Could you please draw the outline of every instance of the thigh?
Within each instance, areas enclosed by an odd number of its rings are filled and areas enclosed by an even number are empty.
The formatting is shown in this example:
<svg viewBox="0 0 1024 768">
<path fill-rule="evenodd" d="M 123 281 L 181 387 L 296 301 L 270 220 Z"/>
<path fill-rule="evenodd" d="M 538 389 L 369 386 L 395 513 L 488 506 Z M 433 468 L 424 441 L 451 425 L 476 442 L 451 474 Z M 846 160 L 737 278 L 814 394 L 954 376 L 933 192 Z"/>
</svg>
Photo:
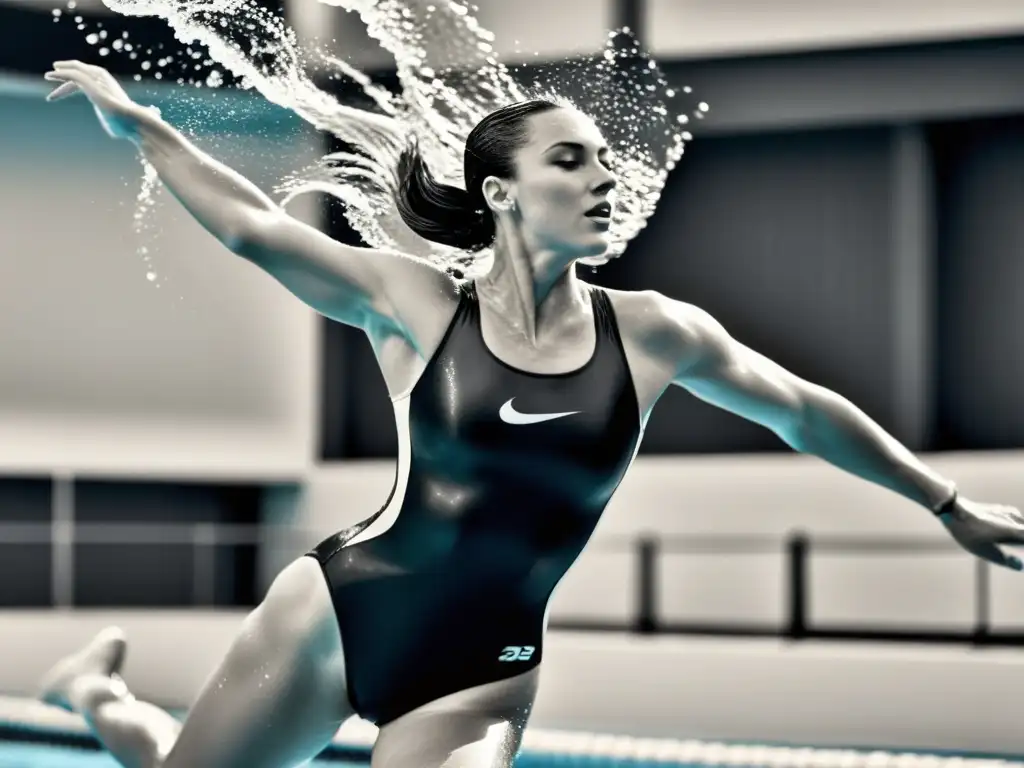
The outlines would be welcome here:
<svg viewBox="0 0 1024 768">
<path fill-rule="evenodd" d="M 539 667 L 518 676 L 455 693 L 412 711 L 381 728 L 373 751 L 372 768 L 511 768 L 531 712 L 537 689 Z"/>
<path fill-rule="evenodd" d="M 282 768 L 301 764 L 318 754 L 335 734 L 340 724 L 352 714 L 345 688 L 344 656 L 329 591 L 317 561 L 305 556 L 286 568 L 275 580 L 262 604 L 247 617 L 238 637 L 189 712 L 183 728 L 161 767 L 166 768 Z"/>
</svg>

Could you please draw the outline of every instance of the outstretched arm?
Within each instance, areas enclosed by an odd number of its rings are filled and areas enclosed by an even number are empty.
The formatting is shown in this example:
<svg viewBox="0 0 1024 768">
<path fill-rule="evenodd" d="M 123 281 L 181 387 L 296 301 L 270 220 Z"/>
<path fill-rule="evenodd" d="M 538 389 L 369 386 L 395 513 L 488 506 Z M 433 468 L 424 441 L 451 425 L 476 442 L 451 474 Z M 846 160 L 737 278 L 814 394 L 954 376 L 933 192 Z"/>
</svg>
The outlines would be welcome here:
<svg viewBox="0 0 1024 768">
<path fill-rule="evenodd" d="M 939 514 L 943 523 L 960 545 L 979 557 L 1020 570 L 1022 561 L 1001 551 L 996 544 L 1024 544 L 1024 516 L 1012 507 L 976 503 L 957 495 L 955 484 L 929 467 L 855 405 L 837 393 L 804 380 L 733 338 L 713 317 L 699 308 L 658 295 L 656 299 L 662 319 L 659 346 L 672 354 L 675 365 L 674 383 L 705 401 L 767 427 L 797 451 L 818 457 L 848 472 L 896 492 Z"/>
<path fill-rule="evenodd" d="M 767 427 L 794 449 L 802 453 L 816 456 L 850 473 L 888 488 L 934 511 L 952 497 L 956 485 L 925 464 L 863 411 L 843 396 L 801 378 L 736 340 L 709 314 L 692 306 L 680 305 L 676 310 L 680 330 L 689 337 L 674 382 L 703 400 Z"/>
<path fill-rule="evenodd" d="M 407 304 L 407 297 L 395 297 L 403 286 L 414 286 L 419 296 L 450 293 L 450 282 L 440 269 L 424 261 L 397 254 L 344 245 L 290 216 L 248 179 L 198 149 L 155 111 L 133 102 L 110 74 L 99 67 L 72 61 L 56 63 L 46 79 L 63 83 L 50 95 L 50 99 L 61 98 L 80 92 L 89 98 L 109 135 L 132 141 L 156 171 L 162 183 L 207 231 L 232 251 L 265 270 L 306 303 L 328 317 L 364 328 L 383 319 L 401 325 L 395 303 Z"/>
</svg>

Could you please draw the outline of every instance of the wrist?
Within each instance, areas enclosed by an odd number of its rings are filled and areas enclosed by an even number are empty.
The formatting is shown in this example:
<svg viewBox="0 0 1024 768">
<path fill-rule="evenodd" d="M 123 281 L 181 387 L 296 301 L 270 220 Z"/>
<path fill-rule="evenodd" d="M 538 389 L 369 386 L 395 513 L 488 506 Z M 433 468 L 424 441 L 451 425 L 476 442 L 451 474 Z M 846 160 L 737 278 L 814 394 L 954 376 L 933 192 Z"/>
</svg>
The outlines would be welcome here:
<svg viewBox="0 0 1024 768">
<path fill-rule="evenodd" d="M 951 513 L 955 508 L 957 504 L 959 496 L 958 490 L 954 484 L 944 498 L 939 503 L 931 505 L 931 511 L 938 517 Z"/>
<path fill-rule="evenodd" d="M 163 120 L 159 108 L 152 106 L 143 106 L 135 103 L 130 112 L 130 116 L 127 122 L 129 130 L 127 138 L 140 146 L 148 140 L 159 135 L 169 127 Z"/>
</svg>

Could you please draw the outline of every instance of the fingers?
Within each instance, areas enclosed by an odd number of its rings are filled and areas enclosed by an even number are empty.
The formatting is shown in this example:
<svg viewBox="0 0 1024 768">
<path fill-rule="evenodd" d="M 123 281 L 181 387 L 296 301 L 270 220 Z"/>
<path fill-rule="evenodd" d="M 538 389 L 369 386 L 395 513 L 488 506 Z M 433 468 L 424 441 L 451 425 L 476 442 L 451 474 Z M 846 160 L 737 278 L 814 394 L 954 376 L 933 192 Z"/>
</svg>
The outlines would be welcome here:
<svg viewBox="0 0 1024 768">
<path fill-rule="evenodd" d="M 1015 571 L 1020 571 L 1024 570 L 1024 563 L 1022 563 L 1021 559 L 1015 556 L 1007 554 L 1001 551 L 1000 550 L 1001 562 L 996 563 Z"/>
<path fill-rule="evenodd" d="M 1024 518 L 1018 510 L 1008 507 L 1002 508 L 1002 519 L 998 528 L 999 536 L 995 539 L 998 543 L 1015 544 L 1024 544 Z"/>
<path fill-rule="evenodd" d="M 71 82 L 65 82 L 49 93 L 46 98 L 47 101 L 56 101 L 67 97 L 79 92 L 80 88 L 77 83 Z"/>
<path fill-rule="evenodd" d="M 983 545 L 976 548 L 975 554 L 984 559 L 994 564 L 1018 571 L 1024 570 L 1024 564 L 1021 559 L 1013 555 L 1007 553 L 994 545 Z"/>
<path fill-rule="evenodd" d="M 84 72 L 90 69 L 96 69 L 96 67 L 77 60 L 67 60 L 63 61 L 57 61 L 52 64 L 55 70 L 65 69 L 75 71 L 80 71 Z"/>
<path fill-rule="evenodd" d="M 69 71 L 65 70 L 60 72 L 56 71 L 47 72 L 43 79 L 53 82 L 61 83 L 46 97 L 46 101 L 56 101 L 74 94 L 82 90 L 79 82 L 76 82 L 81 76 Z"/>
<path fill-rule="evenodd" d="M 78 71 L 62 69 L 60 70 L 53 70 L 44 74 L 44 79 L 49 81 L 66 82 L 75 82 L 80 84 L 86 79 L 84 75 Z"/>
<path fill-rule="evenodd" d="M 86 81 L 96 81 L 98 75 L 107 73 L 102 68 L 85 64 L 79 61 L 58 61 L 53 63 L 53 69 L 44 75 L 45 79 L 52 80 L 56 79 L 77 81 L 81 85 Z"/>
<path fill-rule="evenodd" d="M 1024 531 L 1016 528 L 1004 530 L 995 541 L 1000 544 L 1020 545 L 1024 545 Z"/>
<path fill-rule="evenodd" d="M 96 81 L 88 74 L 79 66 L 63 66 L 68 62 L 54 62 L 55 69 L 45 73 L 44 80 L 61 83 L 47 97 L 47 101 L 56 101 L 75 94 L 79 92 L 90 93 L 89 86 Z M 70 64 L 81 64 L 75 61 Z"/>
</svg>

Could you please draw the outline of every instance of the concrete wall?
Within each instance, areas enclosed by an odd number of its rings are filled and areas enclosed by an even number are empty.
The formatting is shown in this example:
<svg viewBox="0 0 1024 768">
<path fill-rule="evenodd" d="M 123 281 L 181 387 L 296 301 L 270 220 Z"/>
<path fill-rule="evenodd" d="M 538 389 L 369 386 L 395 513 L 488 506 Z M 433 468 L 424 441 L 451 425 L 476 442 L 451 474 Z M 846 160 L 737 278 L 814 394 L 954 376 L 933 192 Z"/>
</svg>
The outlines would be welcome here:
<svg viewBox="0 0 1024 768">
<path fill-rule="evenodd" d="M 661 56 L 716 56 L 909 42 L 977 38 L 1024 31 L 1024 10 L 1012 0 L 979 0 L 970 4 L 951 0 L 836 0 L 826 3 L 809 0 L 731 0 L 727 4 L 713 0 L 640 0 L 641 29 L 653 50 Z M 526 0 L 510 5 L 500 0 L 477 0 L 478 16 L 485 27 L 501 32 L 500 51 L 514 53 L 513 40 L 520 40 L 522 49 L 552 58 L 600 44 L 605 29 L 616 24 L 614 0 L 567 0 L 556 5 L 538 0 Z M 343 49 L 372 58 L 373 54 L 362 49 L 364 42 L 358 21 L 344 14 L 333 15 L 331 6 L 312 0 L 292 0 L 286 4 L 290 22 L 303 33 L 327 39 L 334 35 Z M 0 4 L 49 12 L 53 5 L 46 0 L 2 0 Z M 100 14 L 105 11 L 102 0 L 78 0 L 78 10 Z"/>
<path fill-rule="evenodd" d="M 849 48 L 980 39 L 1024 32 L 1024 8 L 1009 0 L 983 0 L 974 3 L 897 0 L 890 2 L 860 2 L 853 0 L 823 3 L 812 0 L 731 0 L 727 3 L 711 0 L 639 0 L 639 33 L 649 51 L 661 60 L 731 57 Z M 552 60 L 602 49 L 607 30 L 622 24 L 614 0 L 566 0 L 555 5 L 543 0 L 523 0 L 512 5 L 498 0 L 478 0 L 478 18 L 484 27 L 496 33 L 495 48 L 504 61 Z M 366 35 L 364 26 L 355 14 L 313 1 L 291 3 L 288 9 L 289 22 L 307 40 L 327 41 L 358 66 L 372 69 L 393 67 L 390 56 Z"/>
<path fill-rule="evenodd" d="M 755 0 L 732 0 L 726 3 L 712 0 L 645 0 L 647 44 L 655 55 L 665 58 L 689 58 L 752 55 L 895 44 L 971 39 L 1017 33 L 1024 30 L 1024 7 L 1010 0 L 983 0 L 967 3 L 950 0 L 844 0 L 824 3 L 813 0 L 777 0 L 770 2 Z"/>
<path fill-rule="evenodd" d="M 22 86 L 0 92 L 0 302 L 4 317 L 0 333 L 0 466 L 7 472 L 95 471 L 248 474 L 269 477 L 296 472 L 312 460 L 317 369 L 315 315 L 264 274 L 230 254 L 210 236 L 161 188 L 142 235 L 132 233 L 143 168 L 130 144 L 109 140 L 85 99 L 45 105 L 38 91 Z M 287 122 L 261 134 L 206 133 L 196 139 L 200 146 L 252 178 L 265 189 L 314 158 L 317 138 Z M 318 219 L 317 200 L 308 197 L 296 202 L 292 213 L 313 223 Z M 156 281 L 149 282 L 142 247 L 148 248 Z M 236 130 L 248 131 L 244 100 L 238 100 L 242 118 Z"/>
<path fill-rule="evenodd" d="M 1024 8 L 1009 0 L 984 0 L 968 4 L 954 1 L 896 0 L 889 2 L 859 2 L 855 0 L 822 3 L 811 0 L 729 0 L 639 0 L 640 34 L 653 54 L 662 59 L 738 56 L 868 46 L 986 38 L 1024 31 Z M 506 61 L 523 61 L 535 55 L 546 61 L 602 48 L 607 30 L 620 24 L 614 0 L 566 0 L 555 5 L 541 0 L 525 0 L 511 5 L 500 0 L 477 0 L 478 17 L 484 27 L 498 33 L 495 48 Z M 291 2 L 288 20 L 306 39 L 335 40 L 337 52 L 350 56 L 356 65 L 371 68 L 389 66 L 388 57 L 366 35 L 360 20 L 354 15 L 316 2 Z"/>
</svg>

